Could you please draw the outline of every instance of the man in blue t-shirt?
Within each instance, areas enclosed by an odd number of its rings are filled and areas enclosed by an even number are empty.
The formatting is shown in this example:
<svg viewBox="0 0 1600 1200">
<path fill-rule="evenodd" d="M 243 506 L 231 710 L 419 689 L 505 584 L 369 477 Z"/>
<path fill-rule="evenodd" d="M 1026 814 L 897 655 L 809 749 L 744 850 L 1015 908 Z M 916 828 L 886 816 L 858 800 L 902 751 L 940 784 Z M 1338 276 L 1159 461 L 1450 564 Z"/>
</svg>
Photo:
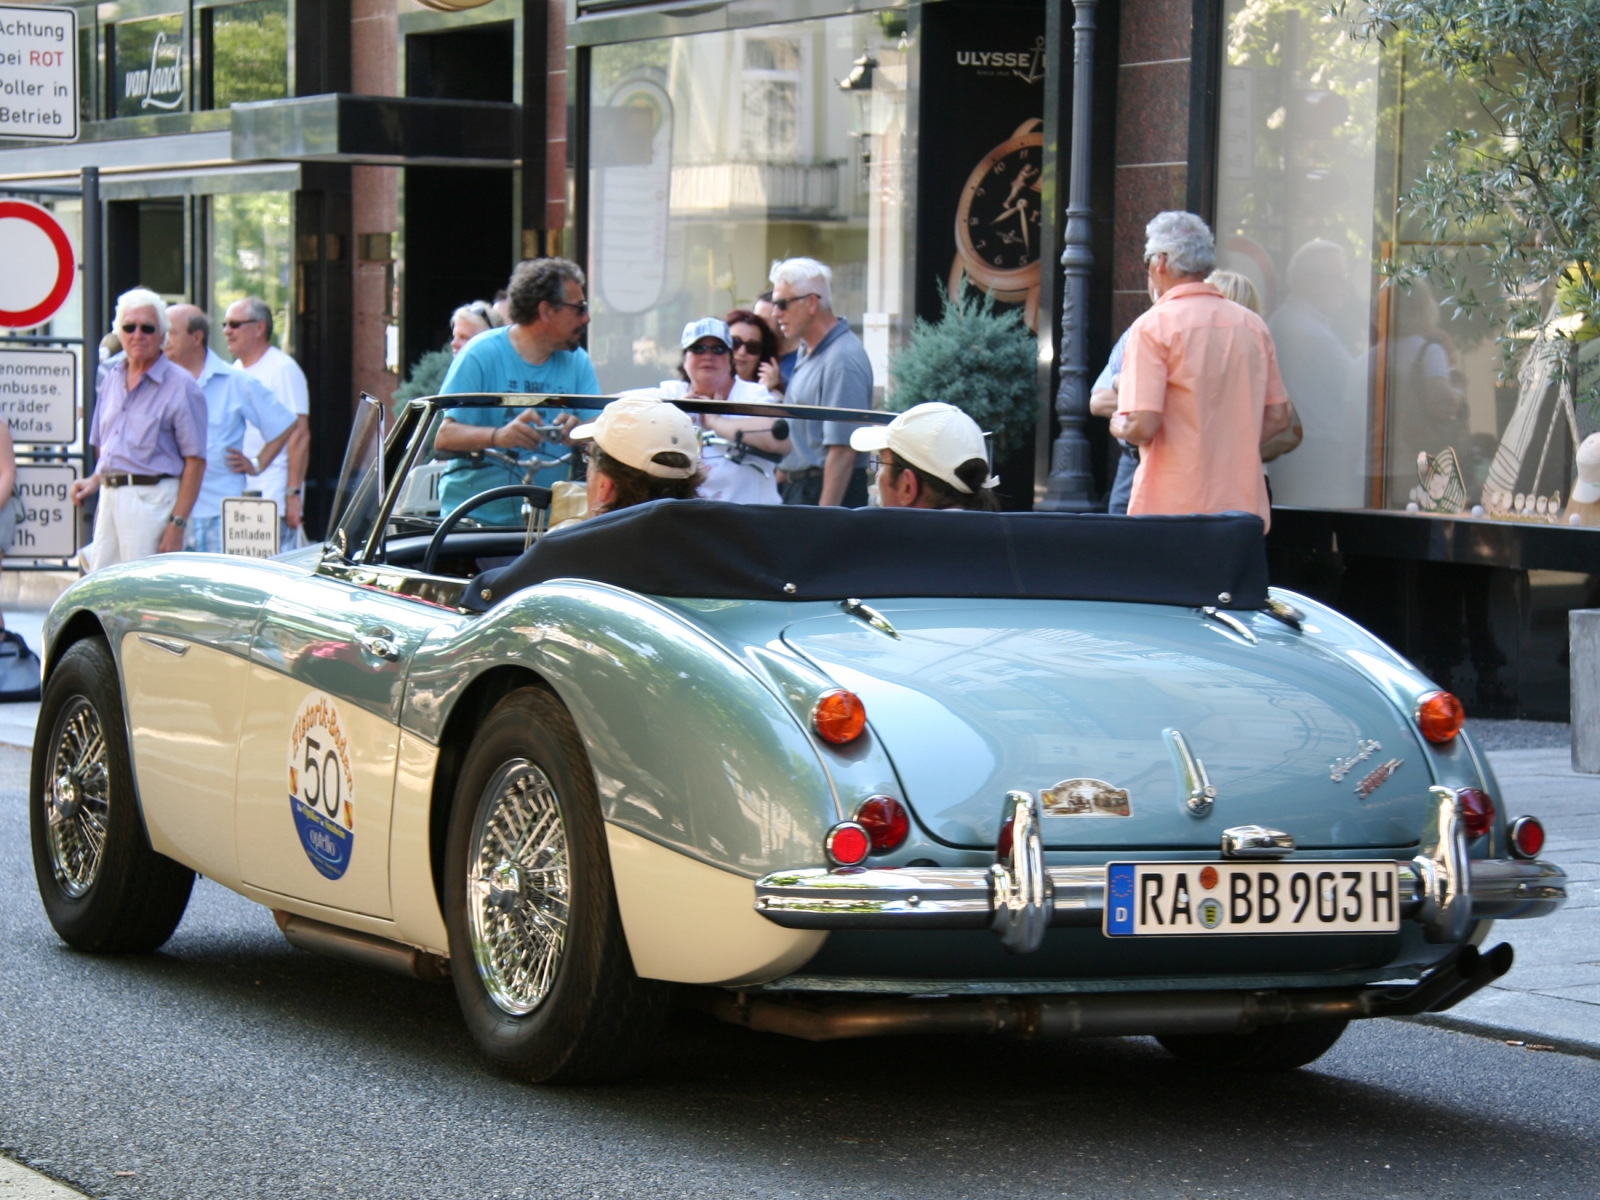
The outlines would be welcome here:
<svg viewBox="0 0 1600 1200">
<path fill-rule="evenodd" d="M 441 394 L 493 393 L 602 394 L 588 353 L 580 346 L 582 331 L 589 321 L 582 270 L 574 263 L 557 257 L 523 261 L 515 269 L 507 291 L 512 325 L 477 334 L 455 357 L 440 390 Z M 568 453 L 563 437 L 539 432 L 538 426 L 560 425 L 566 430 L 599 414 L 597 409 L 460 408 L 447 410 L 436 437 L 436 450 L 462 455 L 493 449 L 533 465 L 531 459 L 555 460 Z M 440 484 L 441 515 L 447 515 L 466 499 L 495 487 L 525 482 L 527 471 L 514 472 L 497 462 L 463 457 L 451 459 Z M 473 516 L 486 523 L 520 524 L 520 504 L 514 499 L 481 507 Z M 569 477 L 567 463 L 539 468 L 531 481 L 541 486 Z"/>
</svg>

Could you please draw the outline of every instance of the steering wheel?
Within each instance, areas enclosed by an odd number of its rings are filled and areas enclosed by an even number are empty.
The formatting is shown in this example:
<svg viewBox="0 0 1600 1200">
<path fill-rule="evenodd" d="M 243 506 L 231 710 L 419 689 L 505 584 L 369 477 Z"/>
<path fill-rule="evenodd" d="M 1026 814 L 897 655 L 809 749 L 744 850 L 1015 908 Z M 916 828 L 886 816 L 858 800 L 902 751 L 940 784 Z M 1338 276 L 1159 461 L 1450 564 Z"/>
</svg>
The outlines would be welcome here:
<svg viewBox="0 0 1600 1200">
<path fill-rule="evenodd" d="M 440 524 L 430 539 L 420 569 L 423 574 L 432 574 L 446 539 L 464 517 L 479 507 L 503 499 L 518 497 L 528 500 L 534 508 L 549 508 L 554 495 L 550 489 L 531 485 L 508 485 L 487 490 L 469 498 L 450 513 Z"/>
</svg>

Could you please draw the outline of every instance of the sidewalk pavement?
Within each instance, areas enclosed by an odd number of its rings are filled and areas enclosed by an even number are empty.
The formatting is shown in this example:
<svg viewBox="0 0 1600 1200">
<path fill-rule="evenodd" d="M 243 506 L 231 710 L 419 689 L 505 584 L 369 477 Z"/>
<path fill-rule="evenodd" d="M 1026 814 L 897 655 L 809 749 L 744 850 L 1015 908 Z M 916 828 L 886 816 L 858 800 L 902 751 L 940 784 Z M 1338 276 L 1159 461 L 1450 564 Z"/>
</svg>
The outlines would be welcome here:
<svg viewBox="0 0 1600 1200">
<path fill-rule="evenodd" d="M 1570 727 L 1550 723 L 1474 720 L 1470 725 L 1490 758 L 1501 785 L 1506 816 L 1536 815 L 1544 822 L 1549 838 L 1543 856 L 1565 868 L 1570 878 L 1568 903 L 1552 917 L 1536 920 L 1499 922 L 1491 931 L 1485 946 L 1509 940 L 1516 953 L 1516 965 L 1505 977 L 1447 1013 L 1413 1018 L 1419 1021 L 1505 1039 L 1514 1039 L 1600 1056 L 1600 776 L 1580 775 L 1570 768 Z M 31 749 L 39 704 L 0 704 L 0 744 Z M 8 611 L 6 622 L 38 650 L 44 613 Z"/>
</svg>

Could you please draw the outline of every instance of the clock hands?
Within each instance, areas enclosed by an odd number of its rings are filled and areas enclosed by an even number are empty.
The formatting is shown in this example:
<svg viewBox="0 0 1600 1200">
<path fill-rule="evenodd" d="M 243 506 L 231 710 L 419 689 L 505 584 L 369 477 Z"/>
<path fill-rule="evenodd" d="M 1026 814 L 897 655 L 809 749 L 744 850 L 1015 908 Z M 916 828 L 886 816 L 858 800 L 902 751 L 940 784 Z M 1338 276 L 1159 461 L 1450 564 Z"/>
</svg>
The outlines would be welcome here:
<svg viewBox="0 0 1600 1200">
<path fill-rule="evenodd" d="M 1025 162 L 1012 181 L 1006 201 L 1000 212 L 990 223 L 997 224 L 1013 216 L 1019 221 L 1022 242 L 1026 251 L 1031 252 L 1031 241 L 1029 225 L 1029 202 L 1023 191 L 1038 174 L 1038 170 L 1031 164 Z M 1007 236 L 1002 232 L 1002 240 L 1008 244 L 1016 241 L 1016 235 Z M 1039 190 L 1039 183 L 1031 183 L 1032 190 Z"/>
</svg>

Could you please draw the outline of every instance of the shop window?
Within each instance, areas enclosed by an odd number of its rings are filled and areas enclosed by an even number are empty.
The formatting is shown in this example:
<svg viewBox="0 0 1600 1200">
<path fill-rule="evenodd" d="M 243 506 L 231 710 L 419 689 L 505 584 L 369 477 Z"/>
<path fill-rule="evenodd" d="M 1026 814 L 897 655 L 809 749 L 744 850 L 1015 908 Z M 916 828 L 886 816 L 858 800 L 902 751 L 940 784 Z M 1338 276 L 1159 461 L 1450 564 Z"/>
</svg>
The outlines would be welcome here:
<svg viewBox="0 0 1600 1200">
<path fill-rule="evenodd" d="M 250 0 L 250 2 L 206 9 L 201 14 L 206 77 L 203 107 L 222 109 L 238 103 L 285 98 L 290 95 L 288 56 L 288 0 Z"/>
<path fill-rule="evenodd" d="M 107 105 L 109 117 L 149 116 L 184 109 L 187 96 L 187 63 L 184 14 L 171 14 L 120 22 L 109 29 L 107 50 L 111 85 Z"/>
<path fill-rule="evenodd" d="M 590 127 L 590 350 L 603 388 L 617 390 L 673 378 L 680 359 L 679 334 L 686 321 L 747 306 L 767 287 L 772 260 L 808 254 L 833 267 L 834 310 L 860 332 L 882 339 L 880 359 L 909 320 L 905 265 L 910 256 L 906 186 L 906 51 L 883 23 L 870 14 L 596 47 L 591 58 Z M 878 63 L 871 80 L 872 106 L 839 85 L 866 49 Z"/>
<path fill-rule="evenodd" d="M 287 350 L 292 297 L 291 193 L 284 192 L 218 194 L 211 198 L 208 225 L 211 291 L 208 308 L 214 320 L 220 320 L 230 304 L 249 295 L 262 298 L 273 312 L 275 343 Z M 225 355 L 225 344 L 212 346 Z"/>
</svg>

